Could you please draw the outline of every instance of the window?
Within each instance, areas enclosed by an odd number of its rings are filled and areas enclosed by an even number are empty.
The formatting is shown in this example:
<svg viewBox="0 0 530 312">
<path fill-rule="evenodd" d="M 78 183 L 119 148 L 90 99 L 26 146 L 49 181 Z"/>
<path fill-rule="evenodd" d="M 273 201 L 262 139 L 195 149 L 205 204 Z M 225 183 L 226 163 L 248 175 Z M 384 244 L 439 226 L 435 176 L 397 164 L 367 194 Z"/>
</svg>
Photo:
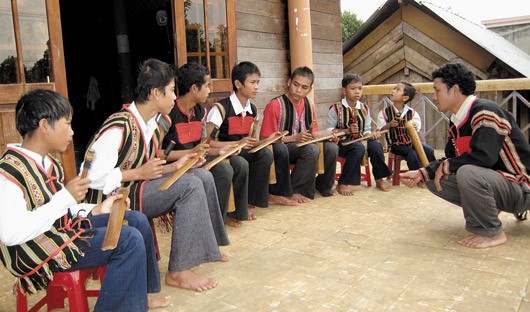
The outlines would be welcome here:
<svg viewBox="0 0 530 312">
<path fill-rule="evenodd" d="M 18 1 L 0 0 L 0 27 L 2 30 L 0 37 L 0 84 L 14 84 L 50 82 L 50 75 L 49 34 L 48 29 L 46 9 L 46 4 L 44 0 L 34 0 Z"/>
<path fill-rule="evenodd" d="M 230 71 L 236 60 L 235 51 L 235 0 L 176 0 L 175 6 L 176 26 L 176 48 L 177 62 L 179 66 L 189 62 L 196 62 L 202 64 L 210 69 L 211 73 L 214 92 L 226 92 L 230 90 Z"/>
</svg>

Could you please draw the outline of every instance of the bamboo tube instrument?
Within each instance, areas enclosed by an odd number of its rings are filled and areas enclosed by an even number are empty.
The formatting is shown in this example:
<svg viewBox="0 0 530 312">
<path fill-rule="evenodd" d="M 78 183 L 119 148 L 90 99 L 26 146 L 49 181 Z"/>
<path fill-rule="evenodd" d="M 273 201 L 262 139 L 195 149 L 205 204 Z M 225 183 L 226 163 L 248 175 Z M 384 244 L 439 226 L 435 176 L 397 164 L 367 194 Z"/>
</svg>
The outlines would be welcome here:
<svg viewBox="0 0 530 312">
<path fill-rule="evenodd" d="M 267 140 L 263 143 L 253 148 L 248 152 L 250 153 L 254 153 L 260 150 L 264 147 L 266 146 L 273 153 L 273 149 L 271 145 L 272 143 L 282 137 L 280 137 L 275 140 L 268 142 L 270 140 Z M 274 159 L 274 157 L 270 167 L 269 180 L 269 184 L 275 184 L 277 183 L 275 166 Z M 249 135 L 259 140 L 259 136 L 257 132 L 259 118 L 257 117 L 254 122 L 251 134 Z"/>
<path fill-rule="evenodd" d="M 206 148 L 205 150 L 200 151 L 193 157 L 186 162 L 182 167 L 177 170 L 170 176 L 159 186 L 158 191 L 162 191 L 166 190 L 174 183 L 184 174 L 199 161 L 200 158 L 204 156 L 207 152 Z M 204 144 L 209 144 L 212 139 L 216 134 L 219 128 L 215 128 L 207 139 L 205 140 Z"/>
<path fill-rule="evenodd" d="M 417 153 L 419 159 L 422 165 L 423 166 L 427 166 L 429 162 L 424 150 L 422 144 L 415 128 L 411 120 L 405 122 L 405 127 L 412 141 L 412 144 Z"/>
<path fill-rule="evenodd" d="M 334 137 L 334 136 L 337 137 L 343 136 L 347 133 L 340 131 L 342 132 L 337 132 L 333 134 L 326 135 L 319 138 L 303 142 L 296 144 L 297 147 L 301 147 L 312 143 L 315 143 L 328 140 Z"/>
<path fill-rule="evenodd" d="M 116 194 L 123 194 L 123 197 L 115 201 L 112 206 L 108 221 L 107 228 L 102 245 L 101 250 L 103 251 L 116 249 L 121 232 L 121 228 L 123 224 L 124 215 L 127 208 L 126 199 L 129 194 L 129 188 L 119 188 L 116 192 Z"/>
<path fill-rule="evenodd" d="M 81 179 L 87 178 L 88 172 L 91 166 L 91 162 L 92 162 L 94 158 L 95 152 L 93 149 L 88 149 L 85 154 L 85 155 L 82 172 L 81 175 Z"/>
<path fill-rule="evenodd" d="M 227 208 L 227 212 L 234 212 L 236 207 L 235 206 L 235 201 L 234 192 L 233 183 L 231 183 L 230 187 L 228 204 Z M 223 161 L 224 162 L 229 164 L 229 160 L 225 158 Z"/>
<path fill-rule="evenodd" d="M 217 164 L 223 160 L 234 154 L 238 151 L 243 148 L 247 145 L 246 141 L 245 143 L 241 143 L 231 148 L 225 153 L 217 157 L 203 167 L 204 169 L 209 170 Z"/>
<path fill-rule="evenodd" d="M 357 142 L 369 139 L 375 136 L 373 135 L 375 134 L 370 134 L 372 135 L 369 135 L 362 137 L 349 141 L 342 143 L 340 143 L 344 146 L 346 146 L 354 143 Z M 379 131 L 379 134 L 383 134 L 389 132 L 389 130 L 383 130 Z"/>
<path fill-rule="evenodd" d="M 317 163 L 317 174 L 323 174 L 325 171 L 324 152 L 324 145 L 322 141 L 318 142 L 317 143 L 317 147 L 318 145 L 320 151 Z M 316 125 L 316 120 L 313 120 L 311 123 L 309 130 L 310 134 Z"/>
</svg>

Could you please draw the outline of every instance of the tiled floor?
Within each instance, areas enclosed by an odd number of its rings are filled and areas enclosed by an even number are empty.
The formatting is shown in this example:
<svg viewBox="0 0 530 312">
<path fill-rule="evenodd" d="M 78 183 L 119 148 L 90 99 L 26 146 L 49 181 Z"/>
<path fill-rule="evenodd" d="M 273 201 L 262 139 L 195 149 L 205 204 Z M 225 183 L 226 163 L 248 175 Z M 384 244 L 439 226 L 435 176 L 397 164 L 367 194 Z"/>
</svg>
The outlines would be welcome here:
<svg viewBox="0 0 530 312">
<path fill-rule="evenodd" d="M 312 202 L 295 207 L 273 206 L 267 209 L 256 209 L 258 220 L 244 223 L 242 229 L 228 228 L 231 245 L 222 249 L 233 257 L 228 263 L 209 263 L 198 267 L 196 271 L 219 280 L 219 287 L 206 292 L 199 293 L 163 286 L 162 293 L 171 299 L 170 307 L 158 311 L 530 311 L 529 281 L 530 277 L 530 221 L 517 222 L 512 215 L 501 214 L 509 240 L 505 245 L 483 250 L 474 250 L 459 246 L 454 241 L 466 235 L 461 209 L 433 196 L 425 189 L 398 186 L 385 194 L 374 187 L 359 186 L 353 197 L 338 196 L 330 198 L 318 198 Z M 2 265 L 0 276 L 2 281 L 0 311 L 15 311 L 15 297 L 11 295 L 12 279 Z M 169 247 L 169 235 L 158 233 L 158 240 L 162 247 L 161 274 L 166 272 Z"/>
</svg>

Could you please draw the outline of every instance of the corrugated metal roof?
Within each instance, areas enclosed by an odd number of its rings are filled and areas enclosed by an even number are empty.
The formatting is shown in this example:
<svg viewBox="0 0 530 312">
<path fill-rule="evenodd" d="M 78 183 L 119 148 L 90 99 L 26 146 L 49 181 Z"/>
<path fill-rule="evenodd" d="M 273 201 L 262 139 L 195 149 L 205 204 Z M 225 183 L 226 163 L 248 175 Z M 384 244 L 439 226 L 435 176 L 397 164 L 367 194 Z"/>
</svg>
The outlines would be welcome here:
<svg viewBox="0 0 530 312">
<path fill-rule="evenodd" d="M 421 10 L 445 23 L 480 46 L 493 55 L 500 61 L 526 77 L 530 77 L 530 56 L 499 35 L 481 25 L 469 20 L 446 9 L 440 7 L 427 1 L 406 0 L 402 2 L 418 7 Z M 345 53 L 377 27 L 383 21 L 399 8 L 398 0 L 389 0 L 379 8 L 343 46 L 343 53 Z"/>
</svg>

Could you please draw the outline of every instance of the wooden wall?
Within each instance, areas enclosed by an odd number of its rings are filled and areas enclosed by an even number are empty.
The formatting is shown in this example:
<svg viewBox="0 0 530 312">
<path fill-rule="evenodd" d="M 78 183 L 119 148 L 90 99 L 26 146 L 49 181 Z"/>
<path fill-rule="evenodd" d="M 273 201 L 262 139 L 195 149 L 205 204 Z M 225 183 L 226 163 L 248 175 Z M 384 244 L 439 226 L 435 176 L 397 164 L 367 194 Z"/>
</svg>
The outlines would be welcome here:
<svg viewBox="0 0 530 312">
<path fill-rule="evenodd" d="M 290 73 L 287 4 L 287 0 L 236 0 L 237 54 L 238 61 L 251 61 L 259 66 L 261 73 L 260 91 L 254 103 L 262 110 L 270 99 L 286 92 L 286 83 Z M 340 0 L 313 0 L 310 2 L 311 10 L 314 72 L 316 77 L 314 88 L 320 127 L 322 130 L 325 126 L 325 118 L 329 104 L 340 99 L 340 84 L 343 69 L 342 56 Z"/>
</svg>

